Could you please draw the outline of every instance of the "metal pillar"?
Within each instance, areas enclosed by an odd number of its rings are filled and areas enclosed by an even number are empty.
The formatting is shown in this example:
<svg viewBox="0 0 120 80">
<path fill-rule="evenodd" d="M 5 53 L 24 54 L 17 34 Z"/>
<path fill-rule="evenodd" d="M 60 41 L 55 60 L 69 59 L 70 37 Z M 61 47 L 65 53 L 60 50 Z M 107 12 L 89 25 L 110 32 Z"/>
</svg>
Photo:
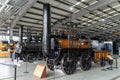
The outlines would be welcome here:
<svg viewBox="0 0 120 80">
<path fill-rule="evenodd" d="M 19 42 L 22 43 L 23 37 L 23 26 L 21 26 L 23 25 L 19 26 Z"/>
<path fill-rule="evenodd" d="M 0 63 L 0 65 L 2 65 L 9 66 L 14 68 L 14 80 L 17 80 L 17 65 L 12 64 Z"/>
<path fill-rule="evenodd" d="M 43 51 L 42 49 L 44 55 L 48 57 L 51 56 L 50 53 L 49 49 L 50 51 L 50 41 L 51 27 L 51 17 L 50 13 L 51 15 L 50 10 L 50 4 L 46 4 L 48 3 L 44 4 L 43 5 L 43 34 L 42 43 L 42 47 Z"/>
<path fill-rule="evenodd" d="M 13 39 L 13 28 L 11 27 L 11 23 L 9 26 L 9 37 L 10 43 Z"/>
<path fill-rule="evenodd" d="M 14 80 L 16 80 L 17 74 L 16 76 L 17 72 L 17 66 L 15 64 L 14 69 Z"/>
</svg>

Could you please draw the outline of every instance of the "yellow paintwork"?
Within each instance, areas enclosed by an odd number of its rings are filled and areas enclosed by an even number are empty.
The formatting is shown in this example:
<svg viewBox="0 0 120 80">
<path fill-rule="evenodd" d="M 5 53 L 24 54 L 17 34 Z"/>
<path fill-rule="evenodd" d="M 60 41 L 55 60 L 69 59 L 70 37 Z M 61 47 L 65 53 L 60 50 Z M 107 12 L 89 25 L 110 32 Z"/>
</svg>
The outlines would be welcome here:
<svg viewBox="0 0 120 80">
<path fill-rule="evenodd" d="M 0 40 L 0 50 L 2 50 L 2 42 Z"/>
<path fill-rule="evenodd" d="M 103 56 L 104 59 L 108 59 L 109 54 L 110 56 L 110 51 L 95 51 L 94 54 L 94 58 L 97 63 Z"/>
<path fill-rule="evenodd" d="M 70 41 L 67 39 L 58 39 L 59 43 L 62 49 L 63 48 L 91 48 L 91 46 L 88 41 L 84 40 L 70 40 Z M 69 45 L 69 43 L 70 43 L 70 44 Z"/>
<path fill-rule="evenodd" d="M 5 51 L 8 46 L 8 44 L 6 43 L 2 43 L 4 42 L 0 41 L 0 49 L 1 51 Z"/>
<path fill-rule="evenodd" d="M 7 51 L 0 51 L 0 57 L 9 57 L 9 52 Z"/>
</svg>

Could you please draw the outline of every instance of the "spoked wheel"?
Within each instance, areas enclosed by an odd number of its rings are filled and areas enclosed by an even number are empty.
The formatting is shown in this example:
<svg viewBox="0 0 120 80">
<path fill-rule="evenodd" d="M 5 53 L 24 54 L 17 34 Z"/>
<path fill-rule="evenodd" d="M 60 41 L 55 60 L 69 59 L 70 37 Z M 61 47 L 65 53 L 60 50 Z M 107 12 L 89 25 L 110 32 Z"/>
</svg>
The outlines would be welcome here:
<svg viewBox="0 0 120 80">
<path fill-rule="evenodd" d="M 108 59 L 107 62 L 108 60 L 109 65 L 112 65 L 113 64 L 113 60 Z"/>
<path fill-rule="evenodd" d="M 92 63 L 91 59 L 89 55 L 82 55 L 80 61 L 81 65 L 81 69 L 85 71 L 89 70 L 91 68 L 92 64 Z"/>
<path fill-rule="evenodd" d="M 38 59 L 41 60 L 43 59 L 43 56 L 40 52 L 38 55 Z"/>
<path fill-rule="evenodd" d="M 49 59 L 47 59 L 47 66 L 50 70 L 54 71 L 54 61 Z"/>
<path fill-rule="evenodd" d="M 20 60 L 26 61 L 26 54 L 20 54 Z"/>
<path fill-rule="evenodd" d="M 28 62 L 33 62 L 34 60 L 34 56 L 31 52 L 31 54 L 28 54 L 26 60 L 30 61 Z"/>
<path fill-rule="evenodd" d="M 93 56 L 92 60 L 94 63 L 98 63 L 98 60 L 97 62 Z"/>
<path fill-rule="evenodd" d="M 61 63 L 61 67 L 63 72 L 68 75 L 71 74 L 73 74 L 75 72 L 76 68 L 76 61 L 74 57 L 72 56 L 65 55 L 62 59 Z"/>
</svg>

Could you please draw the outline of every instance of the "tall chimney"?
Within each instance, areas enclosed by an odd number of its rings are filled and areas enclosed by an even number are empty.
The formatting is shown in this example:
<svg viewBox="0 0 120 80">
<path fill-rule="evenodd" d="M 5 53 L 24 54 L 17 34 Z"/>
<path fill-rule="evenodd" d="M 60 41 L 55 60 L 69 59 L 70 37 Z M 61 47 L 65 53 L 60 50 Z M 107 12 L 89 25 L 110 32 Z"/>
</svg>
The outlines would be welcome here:
<svg viewBox="0 0 120 80">
<path fill-rule="evenodd" d="M 50 49 L 51 40 L 50 42 L 51 27 L 51 17 L 50 13 L 51 15 L 50 8 L 50 4 L 45 3 L 44 5 L 43 3 L 43 32 L 42 45 L 42 51 L 44 56 L 49 57 L 51 56 Z"/>
</svg>

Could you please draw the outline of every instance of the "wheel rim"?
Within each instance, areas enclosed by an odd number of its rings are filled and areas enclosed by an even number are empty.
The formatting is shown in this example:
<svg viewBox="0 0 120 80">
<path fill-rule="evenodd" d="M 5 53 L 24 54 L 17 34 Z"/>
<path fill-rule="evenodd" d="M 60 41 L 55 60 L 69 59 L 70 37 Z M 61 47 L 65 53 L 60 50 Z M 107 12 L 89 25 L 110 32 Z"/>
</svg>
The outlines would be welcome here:
<svg viewBox="0 0 120 80">
<path fill-rule="evenodd" d="M 82 55 L 81 58 L 80 63 L 81 61 L 81 69 L 85 71 L 90 69 L 92 64 L 91 65 L 91 60 L 89 56 L 87 55 Z"/>
<path fill-rule="evenodd" d="M 37 53 L 40 55 L 38 55 L 38 59 L 41 60 L 43 59 L 43 55 L 41 53 Z"/>
<path fill-rule="evenodd" d="M 96 61 L 93 57 L 92 60 L 94 63 L 98 63 L 98 61 Z"/>
<path fill-rule="evenodd" d="M 54 61 L 49 59 L 47 59 L 47 66 L 50 70 L 54 71 Z"/>
<path fill-rule="evenodd" d="M 21 54 L 20 56 L 23 61 L 26 61 L 26 55 L 25 54 Z"/>
<path fill-rule="evenodd" d="M 32 54 L 28 54 L 27 57 L 26 61 L 27 59 L 29 62 L 33 62 L 34 60 L 34 55 Z"/>
<path fill-rule="evenodd" d="M 63 72 L 68 75 L 71 74 L 73 74 L 75 72 L 76 68 L 76 61 L 74 57 L 73 56 L 69 57 L 70 56 L 65 55 L 62 60 L 61 63 L 61 67 Z M 69 60 L 68 61 L 68 59 L 69 59 Z"/>
</svg>

